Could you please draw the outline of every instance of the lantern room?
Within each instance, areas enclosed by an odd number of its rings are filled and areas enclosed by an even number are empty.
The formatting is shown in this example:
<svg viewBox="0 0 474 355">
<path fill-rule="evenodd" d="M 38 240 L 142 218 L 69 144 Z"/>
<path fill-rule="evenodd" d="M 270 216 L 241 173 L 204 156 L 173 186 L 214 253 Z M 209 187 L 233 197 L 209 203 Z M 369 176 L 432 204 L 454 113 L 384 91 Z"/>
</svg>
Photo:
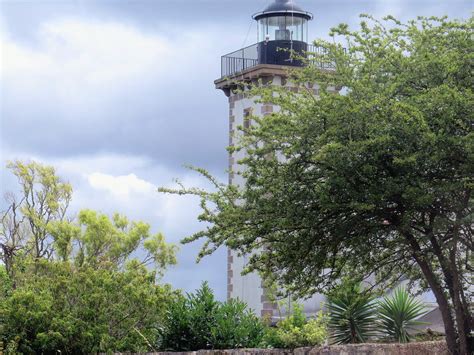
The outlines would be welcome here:
<svg viewBox="0 0 474 355">
<path fill-rule="evenodd" d="M 298 67 L 305 66 L 308 53 L 313 51 L 314 47 L 308 43 L 308 29 L 309 21 L 313 19 L 313 15 L 309 12 L 305 11 L 292 0 L 274 0 L 264 10 L 253 15 L 252 19 L 256 21 L 257 25 L 257 43 L 248 46 L 222 56 L 221 63 L 221 79 L 231 78 L 236 75 L 262 65 L 291 66 Z"/>
<path fill-rule="evenodd" d="M 260 64 L 269 64 L 293 66 L 302 66 L 302 61 L 293 58 L 303 54 L 307 51 L 308 33 L 308 21 L 314 18 L 312 14 L 303 10 L 291 0 L 276 0 L 263 11 L 252 16 L 257 22 L 258 26 L 258 56 Z"/>
<path fill-rule="evenodd" d="M 258 13 L 252 16 L 257 21 L 258 27 L 258 42 L 269 41 L 298 41 L 308 43 L 308 21 L 312 19 L 313 17 L 311 13 L 304 11 L 291 0 L 277 0 L 266 8 L 263 12 Z"/>
</svg>

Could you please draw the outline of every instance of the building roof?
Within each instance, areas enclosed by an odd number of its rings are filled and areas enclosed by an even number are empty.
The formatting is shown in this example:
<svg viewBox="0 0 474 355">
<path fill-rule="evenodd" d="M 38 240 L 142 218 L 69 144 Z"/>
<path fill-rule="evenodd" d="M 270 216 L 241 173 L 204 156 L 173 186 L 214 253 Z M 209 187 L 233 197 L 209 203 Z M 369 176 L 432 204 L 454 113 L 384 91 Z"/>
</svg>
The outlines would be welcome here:
<svg viewBox="0 0 474 355">
<path fill-rule="evenodd" d="M 276 0 L 267 7 L 264 11 L 254 14 L 253 17 L 256 21 L 262 18 L 267 17 L 278 15 L 292 15 L 305 18 L 309 20 L 313 18 L 313 15 L 309 12 L 305 11 L 300 7 L 292 0 Z"/>
</svg>

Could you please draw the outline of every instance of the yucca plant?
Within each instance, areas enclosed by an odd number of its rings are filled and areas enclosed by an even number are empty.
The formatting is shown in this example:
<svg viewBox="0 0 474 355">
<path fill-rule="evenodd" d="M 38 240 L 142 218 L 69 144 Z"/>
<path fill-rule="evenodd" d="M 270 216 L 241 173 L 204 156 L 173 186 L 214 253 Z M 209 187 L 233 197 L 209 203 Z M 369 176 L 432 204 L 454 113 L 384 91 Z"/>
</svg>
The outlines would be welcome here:
<svg viewBox="0 0 474 355">
<path fill-rule="evenodd" d="M 375 317 L 376 309 L 373 296 L 368 293 L 363 292 L 360 284 L 351 284 L 346 286 L 341 290 L 328 296 L 329 321 L 328 325 L 332 342 L 337 344 L 358 343 L 366 342 L 368 338 L 374 335 L 374 326 L 376 322 Z"/>
<path fill-rule="evenodd" d="M 429 324 L 415 320 L 426 313 L 426 308 L 424 304 L 413 297 L 403 287 L 398 287 L 391 296 L 386 296 L 383 300 L 379 302 L 378 309 L 380 320 L 381 329 L 387 336 L 401 343 L 406 343 L 410 341 L 410 331 L 416 330 L 415 326 L 420 325 Z"/>
</svg>

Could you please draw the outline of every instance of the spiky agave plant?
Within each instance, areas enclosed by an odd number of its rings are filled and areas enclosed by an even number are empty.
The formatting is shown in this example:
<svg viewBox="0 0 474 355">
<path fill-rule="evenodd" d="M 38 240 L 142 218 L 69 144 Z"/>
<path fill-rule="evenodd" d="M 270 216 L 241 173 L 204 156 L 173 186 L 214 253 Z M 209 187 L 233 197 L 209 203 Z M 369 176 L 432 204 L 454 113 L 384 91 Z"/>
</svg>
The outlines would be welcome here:
<svg viewBox="0 0 474 355">
<path fill-rule="evenodd" d="M 428 324 L 428 323 L 417 321 L 418 318 L 426 313 L 426 309 L 425 305 L 414 297 L 411 296 L 406 289 L 400 287 L 395 290 L 391 296 L 386 296 L 378 305 L 378 311 L 380 318 L 380 323 L 382 331 L 388 336 L 401 343 L 405 343 L 410 341 L 410 331 L 416 330 L 415 326 L 419 325 Z"/>
<path fill-rule="evenodd" d="M 336 293 L 328 296 L 329 323 L 330 335 L 332 342 L 337 344 L 358 343 L 366 342 L 368 338 L 374 335 L 375 331 L 375 314 L 376 309 L 373 296 L 362 291 L 360 284 L 353 284 Z"/>
</svg>

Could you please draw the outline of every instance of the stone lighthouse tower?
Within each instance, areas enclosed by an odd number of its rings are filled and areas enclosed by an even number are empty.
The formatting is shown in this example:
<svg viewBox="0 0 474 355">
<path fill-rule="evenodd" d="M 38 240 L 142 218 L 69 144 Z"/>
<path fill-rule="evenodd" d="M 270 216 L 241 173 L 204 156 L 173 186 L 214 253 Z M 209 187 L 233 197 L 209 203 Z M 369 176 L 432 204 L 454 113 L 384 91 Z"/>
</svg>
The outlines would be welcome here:
<svg viewBox="0 0 474 355">
<path fill-rule="evenodd" d="M 303 55 L 308 51 L 315 51 L 308 43 L 308 22 L 314 18 L 312 14 L 302 9 L 291 0 L 276 0 L 262 12 L 253 15 L 253 19 L 257 22 L 257 43 L 223 56 L 221 60 L 221 77 L 215 81 L 216 88 L 222 90 L 228 98 L 229 104 L 229 145 L 234 145 L 238 126 L 248 127 L 252 124 L 251 115 L 265 116 L 277 111 L 278 107 L 266 104 L 256 103 L 254 99 L 236 91 L 237 87 L 236 83 L 261 81 L 265 84 L 270 82 L 274 85 L 292 86 L 286 79 L 289 67 L 303 66 L 303 62 L 292 59 L 291 50 Z M 247 256 L 239 256 L 233 251 L 229 250 L 227 265 L 227 298 L 240 298 L 259 315 L 275 318 L 279 315 L 276 305 L 269 300 L 268 294 L 258 274 L 240 275 L 247 261 Z M 243 168 L 236 162 L 243 158 L 243 151 L 229 156 L 229 184 L 244 185 L 242 177 L 237 173 Z M 322 298 L 317 295 L 304 303 L 305 312 L 309 314 L 316 312 L 319 308 Z M 317 85 L 313 89 L 317 96 Z"/>
</svg>

